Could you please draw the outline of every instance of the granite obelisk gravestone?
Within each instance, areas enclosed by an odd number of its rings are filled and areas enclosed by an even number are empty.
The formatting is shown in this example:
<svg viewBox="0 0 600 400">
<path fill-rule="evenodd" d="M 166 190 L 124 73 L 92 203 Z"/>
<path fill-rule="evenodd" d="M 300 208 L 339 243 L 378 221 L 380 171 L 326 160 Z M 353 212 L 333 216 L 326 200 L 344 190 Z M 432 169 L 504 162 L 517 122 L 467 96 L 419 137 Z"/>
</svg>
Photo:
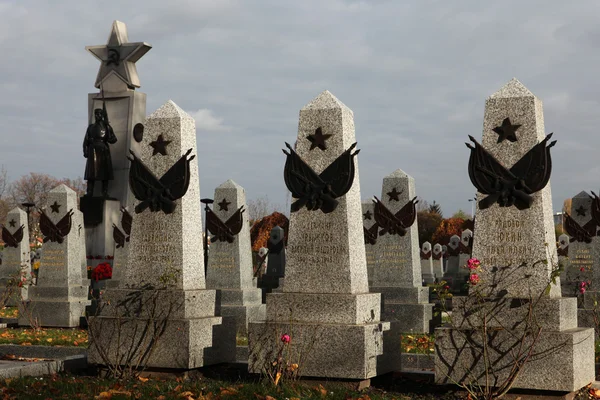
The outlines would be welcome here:
<svg viewBox="0 0 600 400">
<path fill-rule="evenodd" d="M 44 237 L 39 273 L 36 286 L 31 286 L 28 293 L 29 301 L 20 305 L 19 312 L 19 325 L 29 325 L 36 319 L 41 326 L 56 327 L 77 327 L 80 323 L 80 319 L 84 314 L 85 308 L 88 304 L 88 286 L 81 284 L 88 281 L 82 277 L 81 258 L 82 232 L 77 228 L 82 221 L 81 213 L 77 209 L 77 202 L 76 193 L 66 185 L 62 184 L 48 193 L 47 206 L 41 210 L 40 223 L 40 229 Z"/>
<path fill-rule="evenodd" d="M 130 185 L 136 199 L 133 216 L 127 266 L 117 289 L 110 288 L 105 291 L 102 312 L 90 321 L 90 335 L 96 339 L 96 345 L 90 347 L 88 358 L 91 363 L 102 364 L 107 357 L 113 364 L 119 355 L 132 350 L 129 343 L 141 343 L 134 351 L 144 352 L 151 344 L 154 350 L 148 358 L 147 367 L 189 369 L 220 362 L 233 361 L 235 356 L 235 325 L 226 323 L 227 317 L 215 316 L 216 290 L 206 290 L 203 262 L 202 229 L 199 188 L 195 123 L 193 119 L 170 100 L 145 119 L 146 130 L 138 152 L 131 152 Z M 156 332 L 157 319 L 163 328 Z M 123 340 L 115 340 L 118 332 Z"/>
<path fill-rule="evenodd" d="M 392 322 L 390 330 L 384 333 L 384 354 L 378 361 L 378 374 L 400 370 L 400 358 L 397 353 L 401 345 L 401 333 L 420 333 L 429 332 L 429 324 L 432 317 L 433 304 L 429 304 L 429 287 L 422 287 L 420 254 L 416 216 L 416 196 L 414 179 L 403 171 L 398 169 L 383 179 L 381 201 L 375 204 L 375 219 L 380 228 L 379 236 L 375 245 L 376 262 L 373 274 L 371 292 L 381 293 L 383 297 L 383 306 L 382 319 Z M 388 220 L 400 224 L 400 228 L 395 224 L 388 224 Z M 441 269 L 441 256 L 438 263 Z M 381 214 L 385 214 L 386 218 L 381 218 Z"/>
<path fill-rule="evenodd" d="M 482 144 L 471 138 L 470 148 L 469 173 L 472 183 L 478 188 L 473 257 L 481 261 L 480 281 L 474 289 L 489 301 L 477 303 L 477 296 L 453 298 L 453 327 L 436 328 L 435 377 L 437 384 L 456 383 L 485 384 L 488 373 L 492 373 L 496 381 L 505 382 L 516 362 L 524 359 L 512 351 L 522 343 L 526 343 L 532 329 L 541 328 L 512 387 L 537 390 L 576 391 L 595 379 L 593 329 L 577 328 L 575 298 L 560 298 L 560 282 L 552 283 L 553 272 L 557 262 L 549 178 L 551 170 L 550 147 L 554 144 L 545 133 L 541 101 L 517 80 L 513 79 L 486 100 Z M 489 316 L 486 335 L 482 329 L 484 316 Z M 532 311 L 535 317 L 532 323 L 528 316 Z M 489 350 L 483 359 L 481 348 Z M 478 342 L 465 341 L 466 336 Z"/>
<path fill-rule="evenodd" d="M 23 276 L 26 280 L 31 280 L 31 263 L 29 243 L 29 233 L 27 215 L 22 209 L 16 207 L 7 213 L 6 218 L 6 225 L 2 227 L 2 238 L 4 242 L 4 247 L 0 264 L 0 298 L 7 300 L 6 306 L 16 306 L 23 300 L 27 300 L 28 287 L 25 285 L 19 289 L 18 283 Z"/>
<path fill-rule="evenodd" d="M 362 220 L 359 177 L 356 158 L 353 112 L 326 90 L 300 110 L 296 150 L 288 145 L 284 174 L 286 185 L 293 193 L 292 210 L 289 227 L 285 284 L 282 293 L 267 294 L 267 321 L 249 323 L 249 372 L 260 372 L 265 362 L 272 362 L 266 355 L 280 342 L 281 330 L 291 333 L 291 340 L 295 349 L 303 353 L 302 376 L 356 379 L 365 379 L 377 375 L 377 356 L 382 353 L 381 343 L 384 330 L 389 329 L 389 323 L 380 322 L 381 294 L 368 293 L 366 261 Z M 336 189 L 330 192 L 320 189 L 323 179 Z M 313 199 L 305 190 L 320 194 Z"/>
<path fill-rule="evenodd" d="M 568 285 L 575 293 L 578 291 L 580 283 L 592 280 L 594 268 L 599 265 L 600 249 L 600 238 L 597 237 L 597 231 L 598 227 L 594 218 L 592 218 L 592 199 L 587 192 L 583 191 L 572 198 L 571 203 L 571 213 L 565 213 L 563 228 L 570 237 L 569 244 L 569 263 L 565 273 L 565 282 L 561 282 L 563 286 Z"/>
<path fill-rule="evenodd" d="M 253 279 L 253 272 L 249 222 L 246 210 L 246 196 L 243 188 L 230 179 L 215 189 L 214 197 L 215 201 L 213 210 L 208 211 L 207 220 L 208 230 L 215 236 L 211 236 L 211 254 L 208 260 L 206 283 L 207 288 L 217 290 L 219 295 L 221 308 L 221 315 L 235 317 L 237 334 L 246 337 L 248 321 L 264 320 L 265 314 L 265 307 L 261 301 L 261 292 Z M 221 234 L 228 229 L 227 234 Z"/>
<path fill-rule="evenodd" d="M 425 284 L 430 284 L 434 282 L 434 277 L 432 257 L 432 248 L 430 242 L 424 242 L 421 247 L 420 254 L 420 260 L 422 280 Z"/>
</svg>

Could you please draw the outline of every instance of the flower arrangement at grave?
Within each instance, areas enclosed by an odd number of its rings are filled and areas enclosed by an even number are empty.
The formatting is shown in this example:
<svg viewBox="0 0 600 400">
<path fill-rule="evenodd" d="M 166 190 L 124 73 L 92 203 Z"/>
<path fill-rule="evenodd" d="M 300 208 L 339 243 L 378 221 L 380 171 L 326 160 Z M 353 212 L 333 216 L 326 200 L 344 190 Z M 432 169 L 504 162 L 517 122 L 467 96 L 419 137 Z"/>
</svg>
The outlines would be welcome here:
<svg viewBox="0 0 600 400">
<path fill-rule="evenodd" d="M 95 280 L 96 281 L 108 279 L 112 278 L 112 268 L 110 264 L 108 263 L 100 263 L 92 270 L 91 274 L 91 278 Z"/>
<path fill-rule="evenodd" d="M 287 244 L 287 240 L 289 221 L 286 216 L 278 212 L 274 212 L 273 214 L 264 217 L 253 224 L 251 228 L 250 234 L 253 252 L 258 252 L 261 247 L 267 247 L 267 243 L 270 236 L 271 229 L 276 226 L 279 226 L 284 229 L 284 243 Z"/>
</svg>

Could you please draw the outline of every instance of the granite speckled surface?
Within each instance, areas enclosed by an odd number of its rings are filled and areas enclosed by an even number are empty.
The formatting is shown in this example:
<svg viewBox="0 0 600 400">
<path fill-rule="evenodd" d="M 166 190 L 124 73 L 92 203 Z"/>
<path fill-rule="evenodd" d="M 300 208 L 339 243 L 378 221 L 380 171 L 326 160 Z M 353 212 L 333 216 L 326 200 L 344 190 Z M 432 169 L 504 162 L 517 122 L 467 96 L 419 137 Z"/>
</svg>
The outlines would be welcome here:
<svg viewBox="0 0 600 400">
<path fill-rule="evenodd" d="M 472 256 L 482 262 L 481 279 L 478 288 L 490 290 L 492 297 L 475 301 L 477 296 L 453 298 L 452 327 L 437 328 L 435 338 L 435 379 L 438 384 L 454 382 L 473 383 L 486 381 L 486 369 L 493 364 L 493 374 L 503 381 L 514 365 L 514 349 L 533 347 L 533 351 L 514 383 L 513 388 L 562 391 L 571 392 L 579 389 L 595 379 L 594 360 L 594 329 L 577 328 L 577 305 L 575 299 L 560 298 L 560 280 L 551 285 L 548 295 L 544 291 L 550 281 L 551 272 L 558 262 L 555 242 L 550 182 L 546 187 L 532 195 L 533 203 L 529 209 L 519 210 L 515 207 L 500 207 L 496 203 L 484 210 L 477 208 Z M 535 145 L 545 138 L 542 103 L 515 78 L 486 100 L 482 145 L 502 164 L 509 168 Z M 498 134 L 492 130 L 508 117 L 512 124 L 521 125 L 516 132 L 517 142 L 505 140 L 498 143 Z M 495 329 L 484 338 L 483 323 L 484 318 L 503 329 Z M 536 335 L 526 335 L 527 330 L 542 328 L 537 342 L 531 342 Z M 489 362 L 484 364 L 481 344 L 484 340 L 488 343 L 486 355 Z M 478 193 L 476 198 L 480 201 L 485 195 Z M 532 303 L 538 296 L 542 296 L 539 302 Z M 528 319 L 532 312 L 535 319 Z"/>
<path fill-rule="evenodd" d="M 383 332 L 390 329 L 389 323 L 380 321 L 381 294 L 369 294 L 360 195 L 358 167 L 352 186 L 346 195 L 338 198 L 339 203 L 335 211 L 325 215 L 321 210 L 309 211 L 305 208 L 291 214 L 288 237 L 287 260 L 283 293 L 267 293 L 267 320 L 249 323 L 249 372 L 260 372 L 265 362 L 271 362 L 267 354 L 280 344 L 281 330 L 290 331 L 295 349 L 308 348 L 302 368 L 303 376 L 364 379 L 377 375 L 377 357 L 382 354 Z M 320 173 L 355 142 L 353 112 L 329 92 L 325 91 L 300 110 L 296 152 L 316 173 Z M 306 136 L 314 134 L 317 128 L 321 128 L 324 135 L 331 135 L 326 141 L 327 150 L 316 147 L 310 150 L 311 143 Z M 357 157 L 352 160 L 357 167 Z"/>
<path fill-rule="evenodd" d="M 338 198 L 339 203 L 335 211 L 325 214 L 319 210 L 310 212 L 305 208 L 291 214 L 288 237 L 286 276 L 283 292 L 328 293 L 367 293 L 368 288 L 359 181 L 358 156 L 353 158 L 355 165 L 355 175 L 352 187 L 345 196 Z M 296 147 L 297 153 L 318 175 L 326 168 L 356 141 L 354 129 L 353 112 L 328 91 L 324 91 L 300 110 L 299 124 Z M 327 150 L 322 150 L 317 147 L 310 151 L 311 143 L 306 137 L 313 134 L 319 126 L 325 135 L 333 135 L 326 140 Z M 355 150 L 360 149 L 359 144 Z"/>
<path fill-rule="evenodd" d="M 243 226 L 240 232 L 236 235 L 232 243 L 218 241 L 212 242 L 209 255 L 206 282 L 207 288 L 218 290 L 221 303 L 221 315 L 235 317 L 237 324 L 237 332 L 245 336 L 247 335 L 247 325 L 249 321 L 259 319 L 264 320 L 266 308 L 261 302 L 261 290 L 256 287 L 256 282 L 253 278 L 253 271 L 249 222 L 245 190 L 233 180 L 229 179 L 215 189 L 213 211 L 220 220 L 225 223 L 241 206 L 245 210 L 242 215 Z M 239 292 L 239 301 L 229 301 L 225 292 Z"/>
<path fill-rule="evenodd" d="M 494 266 L 510 266 L 504 271 L 507 278 L 503 278 L 496 287 L 497 291 L 507 290 L 510 297 L 528 297 L 530 292 L 539 293 L 544 290 L 550 278 L 551 270 L 558 262 L 555 244 L 552 204 L 551 187 L 550 181 L 546 187 L 532 195 L 533 203 L 529 209 L 519 210 L 515 207 L 501 207 L 496 203 L 483 211 L 477 206 L 475 222 L 475 233 L 472 256 L 479 259 L 484 267 L 480 275 L 482 282 L 489 282 L 492 277 L 488 274 Z M 544 126 L 542 102 L 538 99 L 518 80 L 513 79 L 486 100 L 483 128 L 482 146 L 505 167 L 510 168 L 547 135 Z M 497 143 L 498 134 L 492 130 L 508 117 L 512 123 L 522 125 L 516 132 L 517 142 L 512 142 L 507 140 Z M 551 287 L 550 297 L 560 297 L 560 283 Z M 477 192 L 478 201 L 487 196 Z M 560 149 L 560 143 L 552 151 Z M 526 263 L 527 267 L 521 267 L 521 263 Z M 552 139 L 560 139 L 556 134 Z"/>
<path fill-rule="evenodd" d="M 132 229 L 126 268 L 118 289 L 107 289 L 104 295 L 106 299 L 114 299 L 101 312 L 99 316 L 90 319 L 90 329 L 95 329 L 99 346 L 113 359 L 120 352 L 129 351 L 131 340 L 139 340 L 140 330 L 150 321 L 159 320 L 165 323 L 165 334 L 158 339 L 155 350 L 149 362 L 149 366 L 167 368 L 194 368 L 215 363 L 235 360 L 235 322 L 233 318 L 220 316 L 215 291 L 205 289 L 203 258 L 201 209 L 198 174 L 198 164 L 195 158 L 190 164 L 190 183 L 187 191 L 181 199 L 175 201 L 176 207 L 173 213 L 151 212 L 149 208 L 140 213 L 133 213 Z M 195 121 L 173 102 L 169 100 L 146 119 L 144 136 L 137 155 L 155 176 L 160 177 L 191 148 L 190 156 L 197 155 Z M 170 142 L 166 147 L 166 155 L 154 151 L 150 144 L 160 136 Z M 103 363 L 103 359 L 95 346 L 90 346 L 88 357 L 90 363 Z M 121 337 L 125 338 L 121 344 L 114 340 L 120 322 Z M 161 277 L 168 277 L 170 285 L 164 290 L 165 284 Z M 119 299 L 130 299 L 123 304 Z M 135 351 L 144 351 L 144 345 Z"/>
<path fill-rule="evenodd" d="M 416 219 L 404 236 L 387 234 L 379 237 L 375 246 L 376 261 L 372 286 L 377 287 L 383 286 L 416 287 L 421 287 L 421 268 L 418 235 L 418 223 Z M 383 179 L 381 195 L 380 199 L 383 204 L 391 213 L 395 214 L 416 196 L 415 183 L 414 179 L 399 168 Z M 395 190 L 400 193 L 397 200 L 387 194 Z"/>
<path fill-rule="evenodd" d="M 49 192 L 44 210 L 51 221 L 56 224 L 71 210 L 74 212 L 70 231 L 63 239 L 63 243 L 48 241 L 42 244 L 42 254 L 37 284 L 29 288 L 29 304 L 26 312 L 20 304 L 19 324 L 28 326 L 30 319 L 24 315 L 30 313 L 33 318 L 38 318 L 42 326 L 57 327 L 79 327 L 80 317 L 84 314 L 85 306 L 89 304 L 87 297 L 87 286 L 82 285 L 84 281 L 82 274 L 81 261 L 82 254 L 85 250 L 82 246 L 83 229 L 78 229 L 83 222 L 81 213 L 77 208 L 77 197 L 75 192 L 66 185 L 62 184 Z M 58 212 L 52 212 L 50 206 L 55 203 L 59 205 Z"/>
<path fill-rule="evenodd" d="M 434 281 L 433 261 L 431 257 L 433 253 L 432 251 L 432 247 L 430 242 L 424 242 L 421 247 L 421 260 L 420 262 L 422 275 L 422 279 L 427 283 L 433 283 Z"/>
<path fill-rule="evenodd" d="M 0 292 L 5 291 L 7 282 L 10 278 L 19 277 L 21 273 L 29 275 L 31 271 L 28 224 L 26 211 L 16 207 L 7 213 L 4 227 L 12 234 L 19 230 L 22 226 L 23 230 L 23 239 L 18 243 L 17 247 L 13 247 L 5 245 L 2 254 L 2 262 L 0 265 Z M 28 291 L 25 287 L 20 290 L 16 290 L 8 300 L 6 305 L 15 306 L 22 300 L 27 300 Z M 14 227 L 10 225 L 14 221 Z"/>
</svg>

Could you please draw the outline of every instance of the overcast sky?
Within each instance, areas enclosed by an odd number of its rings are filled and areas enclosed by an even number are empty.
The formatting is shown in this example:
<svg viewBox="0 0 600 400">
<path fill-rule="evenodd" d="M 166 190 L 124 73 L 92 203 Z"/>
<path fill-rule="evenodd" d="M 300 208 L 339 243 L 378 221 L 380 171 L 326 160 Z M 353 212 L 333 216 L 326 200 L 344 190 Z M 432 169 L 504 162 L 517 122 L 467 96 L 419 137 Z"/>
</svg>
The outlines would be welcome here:
<svg viewBox="0 0 600 400">
<path fill-rule="evenodd" d="M 416 179 L 417 194 L 430 202 L 436 199 L 447 216 L 459 209 L 471 212 L 470 198 L 475 190 L 466 174 L 469 151 L 464 144 L 469 134 L 481 139 L 485 99 L 515 76 L 543 101 L 547 134 L 553 130 L 558 143 L 552 150 L 554 167 L 551 179 L 555 211 L 560 210 L 563 200 L 583 190 L 598 190 L 600 184 L 599 83 L 600 1 L 534 0 L 522 1 L 338 0 L 243 0 L 45 1 L 0 1 L 0 161 L 7 169 L 11 180 L 32 172 L 46 172 L 59 178 L 83 176 L 85 161 L 80 150 L 87 123 L 87 93 L 93 91 L 100 62 L 84 49 L 86 45 L 105 45 L 114 19 L 126 23 L 130 42 L 146 42 L 154 46 L 137 64 L 142 92 L 147 93 L 147 115 L 171 99 L 196 119 L 202 197 L 212 197 L 215 187 L 231 178 L 244 187 L 250 200 L 265 195 L 274 203 L 285 204 L 287 191 L 283 182 L 284 142 L 296 139 L 299 109 L 326 88 L 354 111 L 362 198 L 381 194 L 382 178 L 399 167 Z"/>
</svg>

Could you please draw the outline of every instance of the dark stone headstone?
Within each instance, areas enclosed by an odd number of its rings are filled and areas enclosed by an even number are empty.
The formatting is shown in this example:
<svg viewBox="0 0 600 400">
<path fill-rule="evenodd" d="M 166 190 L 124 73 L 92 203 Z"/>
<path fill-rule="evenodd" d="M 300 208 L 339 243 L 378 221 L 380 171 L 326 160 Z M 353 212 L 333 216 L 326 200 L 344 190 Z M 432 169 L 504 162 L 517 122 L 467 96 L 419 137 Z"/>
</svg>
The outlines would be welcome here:
<svg viewBox="0 0 600 400">
<path fill-rule="evenodd" d="M 266 275 L 282 278 L 285 276 L 285 266 L 286 262 L 284 240 L 284 229 L 278 226 L 274 226 L 271 231 L 267 246 L 269 251 Z"/>
</svg>

